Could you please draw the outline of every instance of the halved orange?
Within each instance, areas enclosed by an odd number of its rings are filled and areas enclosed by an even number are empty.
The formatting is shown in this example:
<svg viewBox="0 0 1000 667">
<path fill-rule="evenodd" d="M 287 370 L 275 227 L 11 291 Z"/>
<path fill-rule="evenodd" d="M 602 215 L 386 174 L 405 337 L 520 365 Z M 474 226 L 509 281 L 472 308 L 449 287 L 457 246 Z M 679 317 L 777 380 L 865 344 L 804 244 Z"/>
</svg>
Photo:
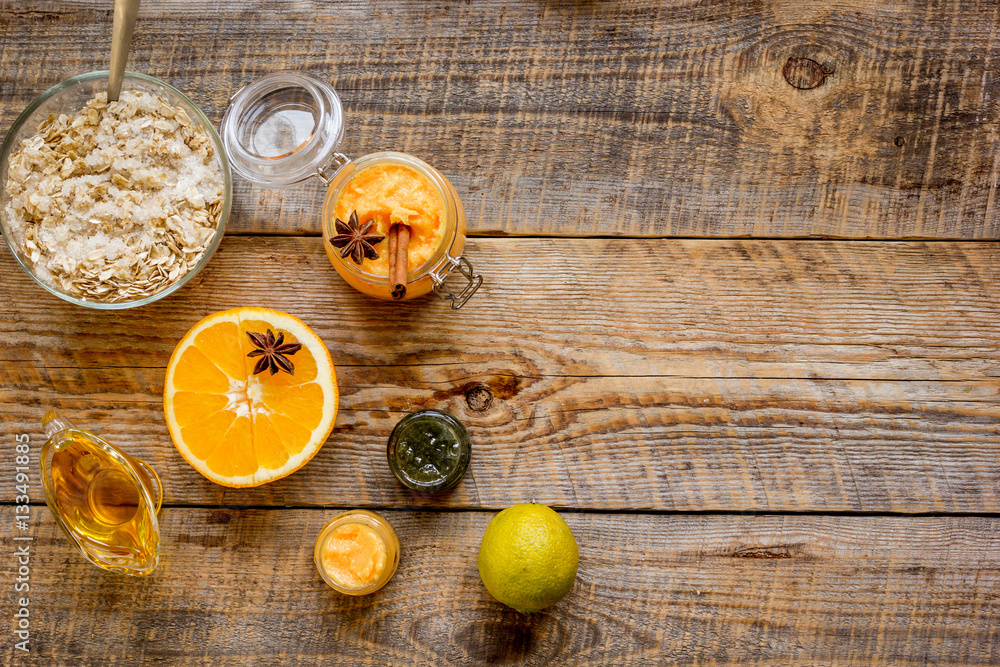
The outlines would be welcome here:
<svg viewBox="0 0 1000 667">
<path fill-rule="evenodd" d="M 285 477 L 304 465 L 318 452 L 333 429 L 339 400 L 335 370 L 327 347 L 310 328 L 294 316 L 268 309 L 248 307 L 214 313 L 200 321 L 179 341 L 168 364 L 164 389 L 164 411 L 169 430 L 177 450 L 195 469 L 213 482 L 232 487 L 253 487 Z M 282 356 L 273 363 L 274 355 L 268 355 L 259 348 L 275 348 Z"/>
</svg>

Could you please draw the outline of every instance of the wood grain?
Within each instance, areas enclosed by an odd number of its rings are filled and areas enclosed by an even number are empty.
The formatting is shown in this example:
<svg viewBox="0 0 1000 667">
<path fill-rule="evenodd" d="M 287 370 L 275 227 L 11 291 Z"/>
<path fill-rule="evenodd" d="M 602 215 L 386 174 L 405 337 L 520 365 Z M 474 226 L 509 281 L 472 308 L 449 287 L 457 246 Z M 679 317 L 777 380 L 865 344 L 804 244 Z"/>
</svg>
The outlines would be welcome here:
<svg viewBox="0 0 1000 667">
<path fill-rule="evenodd" d="M 404 150 L 430 161 L 452 179 L 464 197 L 471 229 L 478 234 L 996 239 L 1000 234 L 996 192 L 1000 159 L 1000 85 L 994 64 L 1000 60 L 1000 7 L 977 0 L 867 2 L 682 0 L 659 2 L 435 2 L 177 2 L 148 3 L 141 11 L 129 66 L 180 86 L 218 122 L 233 92 L 266 73 L 287 69 L 306 71 L 335 83 L 345 102 L 348 132 L 343 151 L 355 155 L 386 149 Z M 30 4 L 0 1 L 0 124 L 6 127 L 35 95 L 71 74 L 104 68 L 112 14 L 107 2 L 47 1 Z M 272 192 L 239 183 L 231 232 L 312 233 L 319 231 L 319 184 Z M 790 59 L 811 60 L 824 69 L 822 83 L 807 90 L 792 86 L 783 74 Z"/>
<path fill-rule="evenodd" d="M 342 596 L 325 587 L 312 562 L 313 541 L 332 510 L 164 509 L 161 514 L 162 561 L 148 579 L 130 580 L 101 572 L 73 551 L 44 507 L 41 514 L 34 518 L 31 570 L 32 653 L 7 663 L 22 665 L 80 664 L 79 655 L 95 664 L 231 664 L 444 665 L 519 664 L 530 665 L 788 665 L 792 664 L 995 665 L 1000 656 L 1000 520 L 982 518 L 650 516 L 563 513 L 580 546 L 580 568 L 574 589 L 559 604 L 526 618 L 492 600 L 479 581 L 476 562 L 480 539 L 492 514 L 384 511 L 403 547 L 395 579 L 379 593 L 361 598 Z M 14 558 L 0 559 L 0 578 L 13 581 Z M 1 508 L 0 522 L 13 524 L 12 507 Z"/>
<path fill-rule="evenodd" d="M 462 193 L 473 237 L 466 251 L 487 282 L 460 313 L 430 299 L 398 306 L 373 302 L 343 285 L 321 250 L 319 182 L 273 191 L 238 182 L 228 237 L 207 269 L 174 297 L 133 312 L 103 314 L 69 306 L 45 294 L 0 251 L 0 443 L 27 432 L 37 459 L 40 417 L 50 405 L 155 465 L 166 486 L 163 561 L 151 579 L 131 580 L 102 573 L 77 555 L 58 531 L 32 479 L 31 655 L 2 651 L 1 664 L 672 665 L 997 665 L 1000 656 L 1000 246 L 959 241 L 1000 239 L 997 185 L 1000 181 L 1000 4 L 978 0 L 756 0 L 384 2 L 165 0 L 142 6 L 129 66 L 181 87 L 218 123 L 233 92 L 264 74 L 285 69 L 306 71 L 335 84 L 345 104 L 348 155 L 395 148 L 423 157 L 444 172 Z M 176 342 L 202 315 L 240 305 L 270 306 L 303 317 L 332 349 L 342 395 L 336 430 L 315 460 L 291 477 L 255 490 L 227 490 L 200 477 L 175 452 L 163 422 L 161 395 L 165 365 Z M 0 131 L 39 93 L 73 74 L 105 67 L 112 12 L 109 0 L 0 1 Z M 561 508 L 581 547 L 581 568 L 574 591 L 557 606 L 526 619 L 492 600 L 478 581 L 476 553 L 493 510 L 531 499 Z M 312 543 L 324 521 L 351 505 L 376 508 L 396 527 L 404 553 L 391 585 L 366 599 L 340 596 L 323 585 L 311 562 Z M 454 492 L 427 498 L 410 493 L 392 479 L 383 456 L 388 432 L 405 411 L 443 407 L 467 424 L 475 447 L 470 472 Z M 0 517 L 8 558 L 0 558 L 0 585 L 12 586 L 16 572 L 13 474 L 0 474 Z"/>
<path fill-rule="evenodd" d="M 0 403 L 0 441 L 24 431 L 38 437 L 37 419 L 52 405 L 155 465 L 166 482 L 168 502 L 255 505 L 328 505 L 502 507 L 517 499 L 576 508 L 686 510 L 945 512 L 1000 512 L 1000 301 L 1000 246 L 976 243 L 942 243 L 477 239 L 467 253 L 488 279 L 483 291 L 458 313 L 431 299 L 401 306 L 373 301 L 349 289 L 332 270 L 317 238 L 228 238 L 205 272 L 176 295 L 136 311 L 105 315 L 73 307 L 41 293 L 6 255 L 0 261 L 0 370 L 7 399 Z M 332 349 L 342 395 L 336 430 L 321 453 L 299 473 L 256 490 L 228 491 L 201 478 L 176 454 L 163 423 L 161 397 L 164 368 L 176 341 L 204 314 L 240 305 L 275 307 L 301 316 Z M 429 407 L 450 410 L 468 426 L 475 446 L 471 472 L 452 494 L 421 499 L 394 482 L 383 458 L 388 433 L 404 412 Z M 0 476 L 3 498 L 13 498 L 12 480 Z"/>
</svg>

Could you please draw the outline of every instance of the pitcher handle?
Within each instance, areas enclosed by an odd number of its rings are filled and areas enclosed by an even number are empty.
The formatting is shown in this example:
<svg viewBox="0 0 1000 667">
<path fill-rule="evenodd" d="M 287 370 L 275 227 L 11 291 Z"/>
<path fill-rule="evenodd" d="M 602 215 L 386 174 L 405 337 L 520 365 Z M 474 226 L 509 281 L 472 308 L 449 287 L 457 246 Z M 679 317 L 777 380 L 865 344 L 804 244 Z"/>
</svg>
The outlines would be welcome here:
<svg viewBox="0 0 1000 667">
<path fill-rule="evenodd" d="M 151 466 L 141 459 L 130 457 L 132 461 L 140 467 L 148 476 L 151 482 L 155 487 L 156 498 L 155 503 L 155 513 L 158 514 L 161 508 L 163 496 L 163 488 L 162 483 L 158 475 Z"/>
</svg>

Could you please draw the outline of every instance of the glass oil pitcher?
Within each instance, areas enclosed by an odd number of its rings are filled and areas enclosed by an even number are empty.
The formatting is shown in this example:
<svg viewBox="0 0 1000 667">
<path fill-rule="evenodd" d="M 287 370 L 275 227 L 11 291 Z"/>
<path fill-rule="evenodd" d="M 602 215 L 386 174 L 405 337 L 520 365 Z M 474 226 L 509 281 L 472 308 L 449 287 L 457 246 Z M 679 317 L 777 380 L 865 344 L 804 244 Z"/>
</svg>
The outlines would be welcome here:
<svg viewBox="0 0 1000 667">
<path fill-rule="evenodd" d="M 47 440 L 41 451 L 40 466 L 45 499 L 59 526 L 84 557 L 103 569 L 133 576 L 143 576 L 151 573 L 158 563 L 159 537 L 157 515 L 162 502 L 162 485 L 156 472 L 146 463 L 129 455 L 97 436 L 77 428 L 57 411 L 51 410 L 41 421 Z"/>
</svg>

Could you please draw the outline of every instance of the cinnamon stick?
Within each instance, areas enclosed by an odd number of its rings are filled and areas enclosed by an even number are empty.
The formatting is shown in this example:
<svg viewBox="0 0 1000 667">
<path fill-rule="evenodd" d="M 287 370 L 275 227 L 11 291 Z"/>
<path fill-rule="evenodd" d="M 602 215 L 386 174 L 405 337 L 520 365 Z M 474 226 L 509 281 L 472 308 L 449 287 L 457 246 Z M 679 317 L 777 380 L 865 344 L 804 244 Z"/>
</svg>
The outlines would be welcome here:
<svg viewBox="0 0 1000 667">
<path fill-rule="evenodd" d="M 393 282 L 396 274 L 397 244 L 398 244 L 398 230 L 396 225 L 390 225 L 388 232 L 388 264 L 389 270 L 388 277 L 390 284 L 390 290 L 394 286 Z"/>
<path fill-rule="evenodd" d="M 393 299 L 399 300 L 405 297 L 407 284 L 408 266 L 408 248 L 410 233 L 409 227 L 404 224 L 394 224 L 389 231 L 389 276 Z"/>
</svg>

